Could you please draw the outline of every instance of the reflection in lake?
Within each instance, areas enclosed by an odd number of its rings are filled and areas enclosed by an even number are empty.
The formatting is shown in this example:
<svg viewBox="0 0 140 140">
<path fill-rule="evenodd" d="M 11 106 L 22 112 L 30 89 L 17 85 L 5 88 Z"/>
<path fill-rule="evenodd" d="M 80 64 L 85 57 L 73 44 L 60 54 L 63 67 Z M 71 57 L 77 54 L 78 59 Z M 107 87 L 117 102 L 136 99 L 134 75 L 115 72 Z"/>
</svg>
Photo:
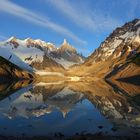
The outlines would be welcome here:
<svg viewBox="0 0 140 140">
<path fill-rule="evenodd" d="M 5 135 L 20 136 L 24 134 L 28 136 L 44 136 L 48 135 L 51 136 L 57 133 L 60 133 L 67 136 L 78 134 L 85 134 L 89 133 L 93 134 L 97 133 L 102 132 L 103 135 L 113 135 L 118 136 L 139 135 L 140 127 L 140 112 L 139 101 L 140 87 L 136 85 L 129 84 L 123 83 L 116 83 L 117 87 L 113 87 L 109 84 L 104 81 L 93 82 L 89 83 L 77 82 L 60 82 L 51 84 L 47 83 L 31 84 L 31 81 L 26 81 L 9 84 L 0 84 L 0 125 L 0 135 Z"/>
</svg>

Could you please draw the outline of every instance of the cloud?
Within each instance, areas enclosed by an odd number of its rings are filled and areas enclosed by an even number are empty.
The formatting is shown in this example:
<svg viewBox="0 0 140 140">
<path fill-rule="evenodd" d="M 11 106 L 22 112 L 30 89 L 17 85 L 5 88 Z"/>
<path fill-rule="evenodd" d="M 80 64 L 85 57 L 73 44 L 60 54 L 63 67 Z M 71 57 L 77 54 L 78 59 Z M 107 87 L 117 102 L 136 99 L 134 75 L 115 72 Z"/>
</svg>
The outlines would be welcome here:
<svg viewBox="0 0 140 140">
<path fill-rule="evenodd" d="M 80 3 L 78 3 L 78 6 L 76 6 L 71 2 L 67 0 L 46 0 L 47 5 L 48 3 L 56 8 L 60 12 L 72 21 L 79 26 L 89 30 L 93 32 L 98 31 L 102 31 L 110 29 L 112 29 L 116 26 L 120 25 L 120 21 L 119 21 L 116 19 L 109 16 L 103 15 L 105 14 L 101 11 L 97 11 L 97 9 L 93 10 L 93 8 L 87 7 L 85 5 L 84 9 L 83 7 L 80 7 Z"/>
<path fill-rule="evenodd" d="M 53 22 L 48 19 L 50 18 L 45 17 L 34 12 L 29 10 L 14 3 L 8 0 L 1 0 L 0 5 L 0 12 L 4 12 L 15 16 L 19 18 L 23 19 L 27 21 L 40 26 L 51 29 L 56 32 L 64 36 L 68 37 L 72 39 L 76 42 L 82 45 L 85 45 L 86 43 L 87 42 L 83 40 L 78 37 L 72 32 L 66 28 Z"/>
</svg>

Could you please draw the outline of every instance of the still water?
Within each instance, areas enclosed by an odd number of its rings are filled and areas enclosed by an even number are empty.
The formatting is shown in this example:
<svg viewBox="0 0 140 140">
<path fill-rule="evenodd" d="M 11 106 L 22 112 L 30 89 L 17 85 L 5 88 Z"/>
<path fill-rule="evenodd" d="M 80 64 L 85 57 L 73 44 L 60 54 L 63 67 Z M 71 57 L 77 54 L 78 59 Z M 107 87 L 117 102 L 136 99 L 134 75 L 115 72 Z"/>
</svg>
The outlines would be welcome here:
<svg viewBox="0 0 140 140">
<path fill-rule="evenodd" d="M 56 134 L 60 134 L 65 136 L 69 136 L 77 134 L 91 134 L 102 133 L 102 135 L 117 136 L 139 135 L 140 129 L 140 90 L 140 86 L 126 83 L 117 83 L 117 87 L 112 86 L 104 81 L 94 82 L 90 83 L 76 82 L 68 82 L 48 83 L 44 83 L 32 84 L 27 81 L 23 82 L 19 81 L 21 82 L 6 84 L 0 84 L 0 135 L 13 136 L 20 136 L 24 135 L 29 136 L 53 136 Z"/>
</svg>

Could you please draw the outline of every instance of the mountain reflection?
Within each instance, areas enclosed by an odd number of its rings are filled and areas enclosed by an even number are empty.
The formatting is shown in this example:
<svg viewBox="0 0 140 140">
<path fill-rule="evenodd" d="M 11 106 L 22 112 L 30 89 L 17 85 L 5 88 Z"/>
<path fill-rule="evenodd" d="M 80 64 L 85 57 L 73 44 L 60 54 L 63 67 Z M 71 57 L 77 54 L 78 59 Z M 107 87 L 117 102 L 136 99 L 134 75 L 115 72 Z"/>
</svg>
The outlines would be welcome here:
<svg viewBox="0 0 140 140">
<path fill-rule="evenodd" d="M 128 84 L 124 82 L 117 82 L 113 84 L 109 84 L 101 79 L 101 81 L 88 83 L 84 82 L 60 82 L 51 84 L 47 83 L 43 83 L 33 84 L 29 81 L 22 81 L 14 83 L 4 84 L 6 83 L 0 85 L 0 116 L 4 116 L 4 118 L 8 118 L 13 120 L 23 118 L 27 120 L 31 120 L 30 122 L 26 122 L 27 124 L 32 122 L 33 117 L 41 119 L 46 122 L 46 126 L 37 126 L 45 128 L 49 122 L 46 118 L 41 118 L 46 116 L 50 120 L 54 117 L 54 124 L 52 121 L 52 126 L 48 129 L 48 133 L 53 131 L 61 131 L 67 134 L 66 128 L 73 128 L 76 123 L 79 125 L 73 130 L 73 134 L 77 132 L 82 132 L 82 126 L 80 126 L 80 122 L 85 128 L 90 130 L 83 130 L 90 133 L 98 132 L 100 127 L 106 127 L 105 131 L 109 131 L 111 129 L 115 131 L 119 126 L 121 132 L 118 134 L 132 132 L 133 128 L 139 128 L 140 124 L 139 119 L 140 107 L 139 100 L 140 87 L 136 85 Z M 87 124 L 87 122 L 93 120 L 94 123 Z M 100 125 L 98 129 L 95 126 Z M 139 129 L 135 130 L 139 132 Z M 57 119 L 56 116 L 59 116 Z M 62 117 L 60 117 L 60 113 Z M 84 119 L 84 121 L 81 120 Z"/>
</svg>

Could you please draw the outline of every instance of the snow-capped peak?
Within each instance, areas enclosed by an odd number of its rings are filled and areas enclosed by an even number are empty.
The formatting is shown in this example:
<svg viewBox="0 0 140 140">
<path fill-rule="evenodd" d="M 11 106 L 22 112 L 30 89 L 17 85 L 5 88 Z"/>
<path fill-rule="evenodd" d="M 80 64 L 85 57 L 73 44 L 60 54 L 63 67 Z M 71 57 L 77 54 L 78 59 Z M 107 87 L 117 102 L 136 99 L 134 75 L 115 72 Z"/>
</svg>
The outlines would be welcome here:
<svg viewBox="0 0 140 140">
<path fill-rule="evenodd" d="M 64 38 L 63 44 L 68 44 L 66 39 Z"/>
<path fill-rule="evenodd" d="M 39 43 L 43 43 L 41 44 L 45 43 L 46 43 L 46 42 L 40 39 L 35 39 L 34 41 Z"/>
<path fill-rule="evenodd" d="M 10 38 L 6 40 L 6 42 L 10 42 L 10 41 L 18 39 L 14 36 L 10 37 Z"/>
<path fill-rule="evenodd" d="M 76 49 L 69 44 L 65 38 L 60 48 L 58 49 L 62 51 L 67 51 L 71 52 L 76 53 Z"/>
<path fill-rule="evenodd" d="M 29 37 L 23 40 L 26 42 L 29 40 L 31 40 L 31 38 Z"/>
</svg>

